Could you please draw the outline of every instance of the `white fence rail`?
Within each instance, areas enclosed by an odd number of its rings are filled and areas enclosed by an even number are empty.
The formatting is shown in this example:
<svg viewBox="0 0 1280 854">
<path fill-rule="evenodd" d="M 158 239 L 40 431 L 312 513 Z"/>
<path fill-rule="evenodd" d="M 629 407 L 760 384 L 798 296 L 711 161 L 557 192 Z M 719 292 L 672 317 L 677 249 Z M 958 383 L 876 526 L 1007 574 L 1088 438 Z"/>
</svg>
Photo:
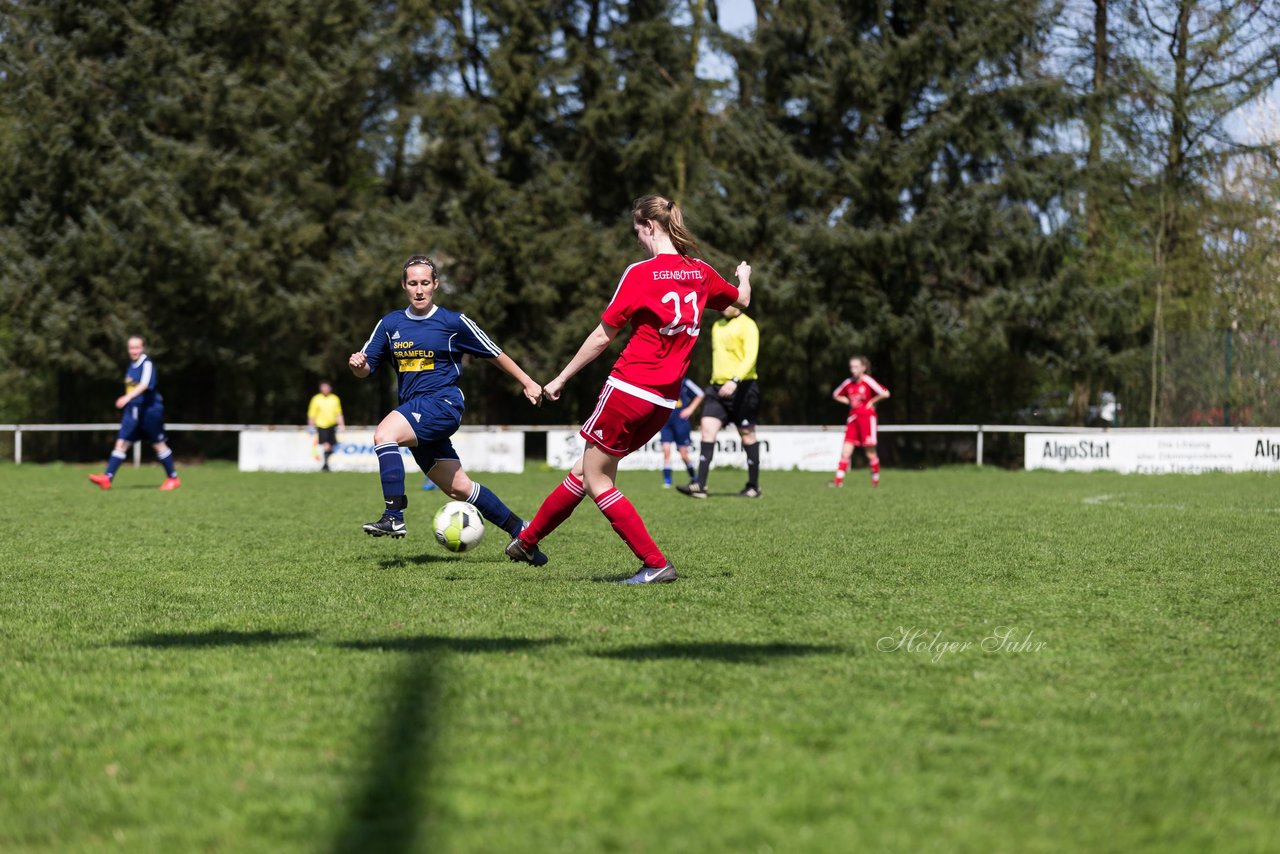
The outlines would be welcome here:
<svg viewBox="0 0 1280 854">
<path fill-rule="evenodd" d="M 102 423 L 26 424 L 0 424 L 0 433 L 9 432 L 14 433 L 14 460 L 17 465 L 22 463 L 23 432 L 104 432 L 117 433 L 120 427 L 118 422 Z M 166 423 L 166 432 L 228 432 L 263 431 L 292 433 L 309 431 L 306 426 L 295 425 Z M 522 431 L 527 432 L 545 432 L 548 427 L 524 425 L 488 426 L 464 425 L 458 432 Z M 140 466 L 142 443 L 137 441 L 133 446 L 133 465 Z M 346 429 L 350 431 L 372 431 L 375 427 L 350 425 Z"/>
<path fill-rule="evenodd" d="M 1054 434 L 1109 434 L 1120 441 L 1116 448 L 1117 454 L 1132 439 L 1149 433 L 1146 444 L 1156 444 L 1156 457 L 1168 457 L 1163 467 L 1152 469 L 1179 471 L 1212 470 L 1218 465 L 1212 458 L 1223 456 L 1218 448 L 1231 437 L 1243 439 L 1243 434 L 1252 434 L 1253 446 L 1234 453 L 1255 458 L 1248 469 L 1274 470 L 1280 463 L 1280 443 L 1270 438 L 1277 428 L 1123 428 L 1115 429 L 1013 424 L 880 424 L 881 433 L 919 433 L 972 434 L 977 444 L 976 462 L 982 466 L 984 437 L 989 433 Z M 114 423 L 96 424 L 0 424 L 0 434 L 13 432 L 13 461 L 22 463 L 22 440 L 25 433 L 115 433 L 121 425 Z M 169 432 L 240 433 L 270 431 L 281 433 L 305 433 L 307 427 L 294 424 L 169 424 Z M 566 437 L 576 437 L 578 425 L 544 425 L 511 424 L 507 425 L 463 425 L 459 433 L 543 433 L 562 441 Z M 762 434 L 795 433 L 809 436 L 795 438 L 813 441 L 815 434 L 830 434 L 832 456 L 838 451 L 838 441 L 844 436 L 845 424 L 809 426 L 764 426 Z M 1209 442 L 1202 443 L 1162 438 L 1158 434 L 1197 434 Z M 1110 467 L 1111 443 L 1105 443 L 1102 463 L 1088 463 L 1091 467 Z M 142 443 L 133 443 L 133 466 L 142 465 Z M 1151 466 L 1151 454 L 1133 463 L 1139 471 Z M 1207 451 L 1185 451 L 1172 446 L 1189 446 L 1203 443 Z M 348 426 L 347 432 L 364 431 L 371 434 L 372 426 Z M 640 455 L 632 462 L 637 466 L 647 466 L 653 460 L 641 460 Z M 732 457 L 717 455 L 718 460 L 732 465 Z M 1070 461 L 1068 468 L 1074 469 L 1087 463 Z M 548 463 L 556 455 L 548 452 Z M 1037 461 L 1033 467 L 1047 467 Z M 1091 451 L 1088 456 L 1101 456 Z M 1196 455 L 1207 457 L 1199 461 Z"/>
<path fill-rule="evenodd" d="M 984 438 L 987 433 L 1074 433 L 1107 432 L 1102 428 L 1061 427 L 1034 425 L 939 424 L 891 425 L 880 424 L 878 430 L 884 433 L 936 433 L 973 434 L 976 440 L 976 464 L 983 465 Z M 14 433 L 14 462 L 20 464 L 22 460 L 23 434 L 41 432 L 117 432 L 119 423 L 29 424 L 0 424 L 0 432 Z M 294 425 L 173 423 L 166 426 L 169 433 L 267 431 L 293 432 L 306 431 L 305 427 Z M 504 432 L 547 433 L 555 431 L 577 431 L 577 425 L 465 425 L 459 432 Z M 825 426 L 768 426 L 768 433 L 823 431 L 842 436 L 844 424 Z M 1155 432 L 1237 432 L 1242 428 L 1156 428 Z M 133 445 L 133 461 L 135 466 L 141 463 L 141 442 Z M 1117 433 L 1132 433 L 1153 432 L 1145 428 L 1121 428 L 1111 431 Z M 349 426 L 347 430 L 373 430 L 367 426 Z"/>
</svg>

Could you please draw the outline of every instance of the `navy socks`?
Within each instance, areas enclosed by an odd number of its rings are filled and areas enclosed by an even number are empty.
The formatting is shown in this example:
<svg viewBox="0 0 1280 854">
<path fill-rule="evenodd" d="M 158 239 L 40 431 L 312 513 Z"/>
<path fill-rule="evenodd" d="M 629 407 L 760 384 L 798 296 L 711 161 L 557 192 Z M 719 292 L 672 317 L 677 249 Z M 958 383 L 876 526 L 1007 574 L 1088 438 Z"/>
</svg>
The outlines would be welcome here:
<svg viewBox="0 0 1280 854">
<path fill-rule="evenodd" d="M 386 512 L 402 520 L 404 503 L 401 499 L 405 498 L 405 469 L 398 444 L 391 442 L 374 446 L 378 461 Z"/>
</svg>

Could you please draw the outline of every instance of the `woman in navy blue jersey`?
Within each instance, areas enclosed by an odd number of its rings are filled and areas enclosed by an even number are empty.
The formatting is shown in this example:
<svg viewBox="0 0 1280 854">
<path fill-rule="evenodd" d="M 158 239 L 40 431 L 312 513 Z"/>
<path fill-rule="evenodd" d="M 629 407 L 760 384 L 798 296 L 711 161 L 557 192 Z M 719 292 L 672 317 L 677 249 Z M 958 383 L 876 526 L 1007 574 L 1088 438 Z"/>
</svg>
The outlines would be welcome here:
<svg viewBox="0 0 1280 854">
<path fill-rule="evenodd" d="M 174 465 L 173 452 L 166 442 L 164 401 L 157 389 L 157 376 L 153 363 L 145 352 L 145 342 L 141 336 L 132 336 L 126 341 L 130 363 L 124 379 L 125 391 L 115 402 L 116 408 L 122 410 L 121 425 L 116 442 L 103 474 L 89 474 L 89 480 L 104 490 L 110 489 L 117 471 L 133 443 L 145 438 L 153 445 L 158 459 L 165 468 L 166 478 L 159 489 L 166 491 L 174 490 L 181 485 Z"/>
<path fill-rule="evenodd" d="M 406 531 L 403 515 L 407 502 L 402 447 L 410 447 L 417 464 L 438 487 L 453 499 L 473 503 L 485 518 L 515 537 L 525 524 L 493 492 L 469 479 L 450 440 L 460 425 L 465 403 L 458 383 L 464 353 L 493 359 L 500 368 L 519 382 L 530 404 L 539 405 L 542 389 L 468 317 L 433 303 L 439 284 L 437 267 L 430 257 L 414 255 L 403 265 L 401 284 L 410 306 L 383 316 L 360 351 L 350 355 L 349 366 L 356 377 L 368 377 L 388 362 L 397 373 L 400 405 L 387 415 L 375 430 L 374 440 L 384 495 L 384 512 L 380 520 L 362 526 L 369 535 L 403 537 Z"/>
</svg>

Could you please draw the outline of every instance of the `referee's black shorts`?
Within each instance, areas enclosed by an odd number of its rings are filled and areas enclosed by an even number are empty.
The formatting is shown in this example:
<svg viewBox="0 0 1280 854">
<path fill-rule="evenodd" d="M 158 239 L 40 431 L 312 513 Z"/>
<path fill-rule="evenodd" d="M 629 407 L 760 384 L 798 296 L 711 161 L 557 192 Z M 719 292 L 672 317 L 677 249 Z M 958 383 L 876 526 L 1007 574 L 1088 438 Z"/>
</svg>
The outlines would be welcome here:
<svg viewBox="0 0 1280 854">
<path fill-rule="evenodd" d="M 707 389 L 701 417 L 716 418 L 725 424 L 732 424 L 739 427 L 753 428 L 757 425 L 760 400 L 758 380 L 744 380 L 739 382 L 733 395 L 727 398 L 721 397 L 719 393 L 721 384 L 711 384 Z"/>
<path fill-rule="evenodd" d="M 336 425 L 334 426 L 317 428 L 317 443 L 322 445 L 326 444 L 333 445 L 337 443 Z"/>
</svg>

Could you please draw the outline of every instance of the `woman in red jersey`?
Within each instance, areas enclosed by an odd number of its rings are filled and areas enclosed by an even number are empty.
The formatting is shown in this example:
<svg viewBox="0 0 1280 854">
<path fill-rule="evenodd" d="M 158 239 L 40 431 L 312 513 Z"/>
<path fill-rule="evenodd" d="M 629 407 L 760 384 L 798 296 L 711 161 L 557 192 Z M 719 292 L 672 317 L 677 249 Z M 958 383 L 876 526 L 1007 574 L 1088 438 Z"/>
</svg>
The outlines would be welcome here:
<svg viewBox="0 0 1280 854">
<path fill-rule="evenodd" d="M 590 495 L 618 534 L 643 563 L 638 573 L 622 582 L 635 584 L 676 581 L 676 569 L 653 541 L 635 508 L 615 486 L 619 460 L 649 442 L 678 404 L 680 385 L 687 371 L 705 308 L 722 310 L 732 305 L 744 310 L 750 303 L 750 267 L 744 260 L 735 271 L 740 285 L 735 288 L 704 262 L 691 256 L 697 245 L 685 227 L 680 207 L 658 195 L 639 198 L 632 205 L 633 227 L 639 241 L 651 257 L 628 267 L 598 325 L 560 374 L 544 386 L 544 396 L 556 401 L 567 381 L 604 352 L 623 327 L 629 324 L 634 332 L 614 366 L 592 412 L 579 430 L 587 446 L 562 484 L 547 497 L 529 525 L 505 550 L 512 560 L 531 562 L 538 543 L 568 518 L 586 494 Z"/>
<path fill-rule="evenodd" d="M 854 447 L 863 447 L 866 453 L 873 487 L 878 487 L 880 480 L 880 465 L 877 452 L 878 417 L 875 410 L 875 404 L 890 397 L 889 390 L 869 376 L 870 361 L 866 356 L 856 355 L 849 360 L 850 375 L 832 392 L 834 400 L 849 407 L 845 437 L 835 477 L 828 485 L 832 487 L 843 487 L 846 472 L 850 466 Z"/>
</svg>

